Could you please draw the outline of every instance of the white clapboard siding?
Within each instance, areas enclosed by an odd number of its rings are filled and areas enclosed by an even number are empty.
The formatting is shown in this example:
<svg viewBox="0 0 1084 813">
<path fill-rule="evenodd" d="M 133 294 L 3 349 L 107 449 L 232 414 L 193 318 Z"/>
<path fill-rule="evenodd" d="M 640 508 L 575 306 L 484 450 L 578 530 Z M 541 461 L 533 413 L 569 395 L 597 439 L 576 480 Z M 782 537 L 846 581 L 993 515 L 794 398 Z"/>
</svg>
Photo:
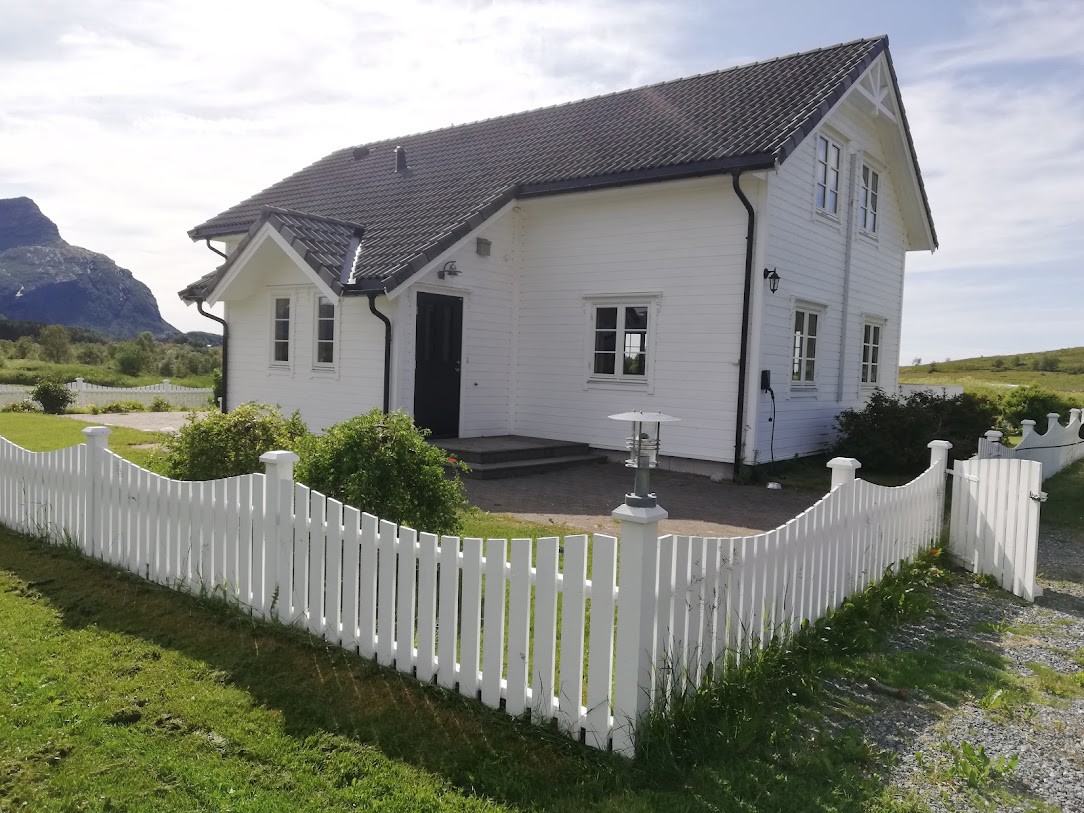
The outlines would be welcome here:
<svg viewBox="0 0 1084 813">
<path fill-rule="evenodd" d="M 939 537 L 944 487 L 945 459 L 905 487 L 885 488 L 845 476 L 823 500 L 775 531 L 731 539 L 657 535 L 657 524 L 640 543 L 658 551 L 628 572 L 629 586 L 620 588 L 619 539 L 602 534 L 513 540 L 440 537 L 377 518 L 292 481 L 288 452 L 264 456 L 269 472 L 206 482 L 176 482 L 140 468 L 106 449 L 108 429 L 86 429 L 87 444 L 49 453 L 31 453 L 0 437 L 0 523 L 57 542 L 71 542 L 90 555 L 164 585 L 221 598 L 264 618 L 296 626 L 358 655 L 537 723 L 555 722 L 559 729 L 595 748 L 634 752 L 627 722 L 643 711 L 618 704 L 614 688 L 632 674 L 648 683 L 622 695 L 636 701 L 697 687 L 713 663 L 744 655 L 821 616 Z M 1005 510 L 970 479 L 958 477 L 958 488 L 976 494 L 974 513 L 960 500 L 953 508 L 963 525 L 981 530 L 988 523 L 1010 531 L 1038 520 L 1023 508 Z M 633 656 L 651 658 L 649 666 L 615 661 L 620 640 L 642 642 Z M 1034 564 L 998 573 L 1005 585 L 1033 584 Z M 987 535 L 971 543 L 976 560 L 1006 558 Z M 1012 488 L 1001 469 L 1022 461 L 992 460 L 990 482 Z M 1013 542 L 1005 549 L 1010 559 L 1030 547 Z"/>
</svg>

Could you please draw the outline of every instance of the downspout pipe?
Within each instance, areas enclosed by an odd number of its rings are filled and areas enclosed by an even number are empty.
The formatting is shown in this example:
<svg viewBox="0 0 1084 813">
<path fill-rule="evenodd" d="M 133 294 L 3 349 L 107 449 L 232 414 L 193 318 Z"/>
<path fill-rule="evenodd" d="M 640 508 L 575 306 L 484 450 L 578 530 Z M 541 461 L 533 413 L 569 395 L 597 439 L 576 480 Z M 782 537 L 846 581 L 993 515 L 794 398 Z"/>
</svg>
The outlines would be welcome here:
<svg viewBox="0 0 1084 813">
<path fill-rule="evenodd" d="M 392 330 L 391 322 L 386 315 L 377 310 L 375 302 L 376 298 L 380 292 L 376 291 L 371 291 L 367 293 L 370 312 L 384 323 L 385 329 L 384 354 L 383 404 L 383 410 L 386 415 L 389 411 L 390 407 L 391 348 Z"/>
<path fill-rule="evenodd" d="M 228 395 L 228 363 L 229 329 L 228 324 L 225 319 L 219 317 L 205 310 L 203 298 L 196 300 L 197 311 L 203 316 L 222 325 L 223 331 L 222 356 L 222 394 L 220 408 L 222 413 L 227 413 Z"/>
<path fill-rule="evenodd" d="M 748 352 L 751 312 L 751 298 L 755 224 L 755 212 L 751 203 L 740 186 L 741 170 L 732 175 L 733 190 L 748 212 L 747 223 L 745 265 L 745 275 L 738 375 L 738 389 L 734 449 L 733 480 L 739 482 L 744 454 L 743 450 Z"/>
</svg>

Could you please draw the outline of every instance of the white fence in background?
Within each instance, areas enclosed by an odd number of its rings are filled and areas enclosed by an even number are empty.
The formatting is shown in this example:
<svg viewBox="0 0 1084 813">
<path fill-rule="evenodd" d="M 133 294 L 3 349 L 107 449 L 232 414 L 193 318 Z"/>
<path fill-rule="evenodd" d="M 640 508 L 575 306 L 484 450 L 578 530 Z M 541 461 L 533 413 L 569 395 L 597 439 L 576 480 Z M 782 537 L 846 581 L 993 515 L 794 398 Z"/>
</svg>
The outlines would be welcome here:
<svg viewBox="0 0 1084 813">
<path fill-rule="evenodd" d="M 1046 498 L 1042 490 L 1042 465 L 1036 461 L 1020 459 L 984 459 L 956 460 L 952 472 L 953 476 L 949 549 L 954 558 L 974 572 L 994 576 L 1001 587 L 1029 601 L 1034 601 L 1039 591 L 1035 584 L 1039 521 L 1039 505 Z"/>
<path fill-rule="evenodd" d="M 207 406 L 212 395 L 211 388 L 190 388 L 173 384 L 166 378 L 162 383 L 138 387 L 109 387 L 87 383 L 80 377 L 66 386 L 76 395 L 71 407 L 84 408 L 92 404 L 101 406 L 118 401 L 137 401 L 149 407 L 155 399 L 163 399 L 175 407 L 197 409 Z M 18 385 L 0 385 L 0 407 L 29 399 L 33 387 Z"/>
<path fill-rule="evenodd" d="M 274 451 L 262 456 L 268 473 L 198 483 L 169 480 L 125 461 L 107 449 L 108 428 L 86 428 L 87 444 L 48 453 L 32 453 L 0 438 L 0 522 L 15 529 L 72 543 L 90 555 L 167 586 L 220 595 L 260 616 L 299 626 L 360 655 L 517 715 L 529 712 L 532 722 L 555 720 L 562 730 L 594 747 L 633 754 L 636 723 L 659 696 L 682 681 L 696 685 L 713 659 L 750 648 L 824 615 L 892 566 L 934 542 L 939 533 L 949 443 L 931 443 L 931 469 L 906 486 L 886 489 L 854 478 L 858 460 L 833 459 L 833 491 L 810 509 L 771 533 L 728 539 L 657 535 L 662 509 L 617 509 L 623 528 L 620 573 L 617 538 L 604 535 L 503 540 L 435 536 L 382 521 L 292 481 L 294 454 Z"/>
<path fill-rule="evenodd" d="M 1042 480 L 1045 480 L 1084 457 L 1084 440 L 1081 436 L 1081 409 L 1071 409 L 1067 425 L 1061 425 L 1059 413 L 1048 413 L 1047 418 L 1048 424 L 1045 432 L 1041 434 L 1035 432 L 1036 421 L 1032 420 L 1021 420 L 1022 440 L 1016 447 L 1008 447 L 1001 444 L 1002 433 L 995 430 L 988 431 L 979 441 L 978 454 L 979 459 L 1020 459 L 1038 461 L 1042 467 Z"/>
</svg>

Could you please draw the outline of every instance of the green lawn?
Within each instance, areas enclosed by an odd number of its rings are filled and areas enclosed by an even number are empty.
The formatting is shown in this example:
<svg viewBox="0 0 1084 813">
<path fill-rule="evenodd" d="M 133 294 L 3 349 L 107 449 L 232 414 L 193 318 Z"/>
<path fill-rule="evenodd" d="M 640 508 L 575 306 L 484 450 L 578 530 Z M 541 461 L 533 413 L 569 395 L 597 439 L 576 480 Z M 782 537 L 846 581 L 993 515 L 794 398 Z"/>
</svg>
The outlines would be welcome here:
<svg viewBox="0 0 1084 813">
<path fill-rule="evenodd" d="M 33 413 L 0 413 L 0 436 L 28 450 L 40 452 L 52 451 L 84 442 L 83 428 L 95 425 L 93 416 L 87 416 L 85 421 Z M 110 427 L 109 448 L 119 455 L 141 466 L 150 467 L 155 451 L 151 448 L 139 448 L 160 444 L 165 437 L 160 433 L 148 432 L 122 427 Z"/>
<path fill-rule="evenodd" d="M 1058 473 L 1044 483 L 1043 488 L 1048 493 L 1048 500 L 1040 509 L 1041 522 L 1076 532 L 1084 537 L 1084 459 Z"/>
<path fill-rule="evenodd" d="M 79 376 L 89 383 L 115 387 L 135 387 L 161 383 L 164 377 L 157 375 L 126 376 L 110 366 L 90 365 L 75 363 L 56 363 L 35 359 L 6 359 L 0 370 L 0 383 L 11 384 L 35 385 L 40 379 L 48 377 L 70 382 Z M 212 384 L 211 375 L 207 375 L 170 378 L 171 383 L 182 386 L 200 388 L 210 388 Z"/>
</svg>

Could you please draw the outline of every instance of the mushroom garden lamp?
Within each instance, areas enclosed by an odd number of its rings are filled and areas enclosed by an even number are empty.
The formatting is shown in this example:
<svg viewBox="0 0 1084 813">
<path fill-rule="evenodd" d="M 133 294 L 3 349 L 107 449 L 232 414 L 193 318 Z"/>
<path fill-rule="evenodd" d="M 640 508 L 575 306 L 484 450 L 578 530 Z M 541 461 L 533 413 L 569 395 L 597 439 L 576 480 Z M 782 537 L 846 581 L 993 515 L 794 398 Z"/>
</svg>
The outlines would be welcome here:
<svg viewBox="0 0 1084 813">
<path fill-rule="evenodd" d="M 609 416 L 611 419 L 632 423 L 632 434 L 626 440 L 626 447 L 630 452 L 624 466 L 635 469 L 635 479 L 633 492 L 626 495 L 625 504 L 637 508 L 651 508 L 657 505 L 656 495 L 650 492 L 650 470 L 658 465 L 661 423 L 678 421 L 681 419 L 655 412 L 632 411 Z"/>
</svg>

